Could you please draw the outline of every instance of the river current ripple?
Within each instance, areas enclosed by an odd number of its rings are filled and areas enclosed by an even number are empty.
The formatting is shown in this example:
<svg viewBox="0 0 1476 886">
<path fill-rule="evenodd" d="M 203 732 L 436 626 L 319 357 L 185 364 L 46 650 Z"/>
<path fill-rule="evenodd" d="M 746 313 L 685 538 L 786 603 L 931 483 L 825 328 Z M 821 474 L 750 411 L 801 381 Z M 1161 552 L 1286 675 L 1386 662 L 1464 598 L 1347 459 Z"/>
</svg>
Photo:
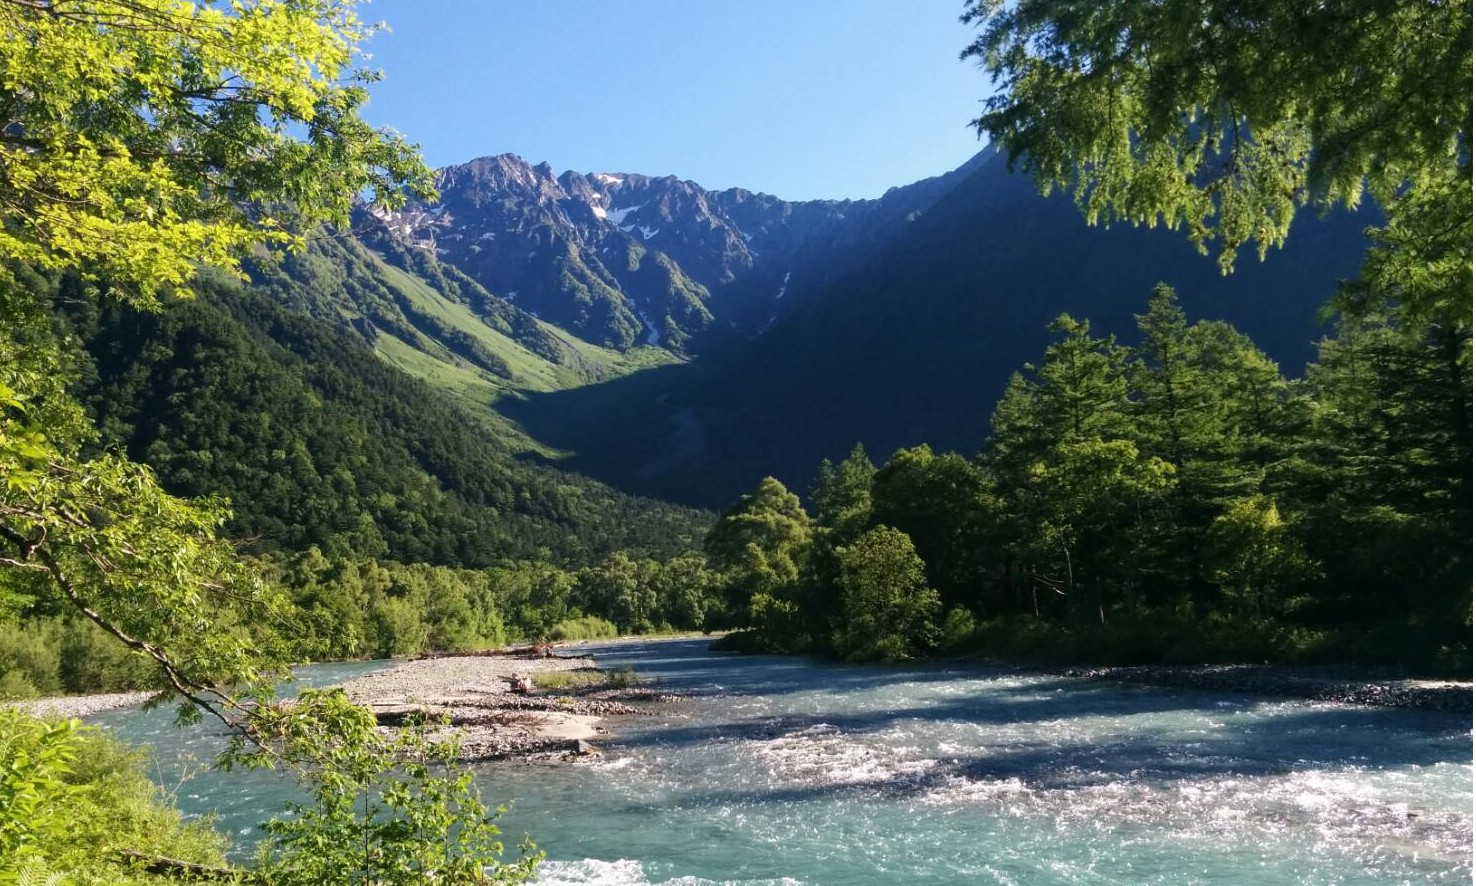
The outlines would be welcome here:
<svg viewBox="0 0 1476 886">
<path fill-rule="evenodd" d="M 502 823 L 511 844 L 530 832 L 548 854 L 540 883 L 687 886 L 720 884 L 1362 884 L 1472 882 L 1472 723 L 1460 715 L 1106 684 L 958 664 L 897 668 L 840 666 L 805 659 L 714 654 L 702 640 L 667 640 L 590 646 L 601 667 L 631 667 L 658 685 L 692 695 L 652 716 L 617 719 L 600 762 L 570 766 L 498 764 L 478 768 L 486 797 L 513 803 Z M 180 804 L 195 813 L 214 813 L 221 827 L 247 843 L 291 789 L 260 774 L 197 772 L 176 789 Z M 207 761 L 217 739 L 207 731 L 171 732 L 164 713 L 121 712 L 98 718 L 130 740 L 155 745 L 161 781 L 178 783 L 190 754 Z M 363 670 L 363 665 L 313 669 L 312 682 L 335 680 Z"/>
</svg>

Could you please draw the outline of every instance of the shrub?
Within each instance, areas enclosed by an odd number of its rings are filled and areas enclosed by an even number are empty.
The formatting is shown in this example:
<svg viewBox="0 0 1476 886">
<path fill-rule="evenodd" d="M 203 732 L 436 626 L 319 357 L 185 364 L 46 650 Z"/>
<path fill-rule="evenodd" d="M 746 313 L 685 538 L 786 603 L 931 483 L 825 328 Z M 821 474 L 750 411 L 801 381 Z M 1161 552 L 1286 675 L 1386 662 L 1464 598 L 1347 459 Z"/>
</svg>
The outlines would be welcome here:
<svg viewBox="0 0 1476 886">
<path fill-rule="evenodd" d="M 0 698 L 24 698 L 36 696 L 156 688 L 160 677 L 151 662 L 129 650 L 89 621 L 36 618 L 17 623 L 0 623 Z"/>
<path fill-rule="evenodd" d="M 130 884 L 158 881 L 129 870 L 116 853 L 122 849 L 216 866 L 223 864 L 224 839 L 204 823 L 186 824 L 144 772 L 144 753 L 129 749 L 104 733 L 81 727 L 75 720 L 50 723 L 13 711 L 0 711 L 0 882 L 45 882 Z"/>
<path fill-rule="evenodd" d="M 549 690 L 560 690 L 591 687 L 621 689 L 638 685 L 643 681 L 630 665 L 616 671 L 606 671 L 595 669 L 566 670 L 537 672 L 532 675 L 533 684 L 538 688 Z"/>
<path fill-rule="evenodd" d="M 60 675 L 65 690 L 69 693 L 82 693 L 160 688 L 160 675 L 152 661 L 131 651 L 91 622 L 76 621 L 68 624 L 61 636 L 61 660 Z"/>
<path fill-rule="evenodd" d="M 56 621 L 31 621 L 24 624 L 0 623 L 0 698 L 20 698 L 59 693 L 64 689 L 60 673 L 61 661 L 60 645 L 58 641 L 59 625 Z"/>
<path fill-rule="evenodd" d="M 963 607 L 954 607 L 948 612 L 941 629 L 940 649 L 952 653 L 962 651 L 970 648 L 979 628 L 978 622 L 970 611 Z"/>
<path fill-rule="evenodd" d="M 584 616 L 580 618 L 561 620 L 549 631 L 549 639 L 556 641 L 595 640 L 615 638 L 619 633 L 617 627 L 609 621 L 593 616 Z"/>
<path fill-rule="evenodd" d="M 489 886 L 527 882 L 541 857 L 527 841 L 515 862 L 502 862 L 503 845 L 494 819 L 504 810 L 488 808 L 479 797 L 471 771 L 454 766 L 460 750 L 455 742 L 432 742 L 424 725 L 405 728 L 392 737 L 379 733 L 373 713 L 350 703 L 340 690 L 305 690 L 292 706 L 263 710 L 257 725 L 278 739 L 272 752 L 236 753 L 231 762 L 261 766 L 284 760 L 294 765 L 312 802 L 289 805 L 289 814 L 265 825 L 269 838 L 261 851 L 262 871 L 273 886 L 347 886 L 355 884 L 485 883 Z"/>
</svg>

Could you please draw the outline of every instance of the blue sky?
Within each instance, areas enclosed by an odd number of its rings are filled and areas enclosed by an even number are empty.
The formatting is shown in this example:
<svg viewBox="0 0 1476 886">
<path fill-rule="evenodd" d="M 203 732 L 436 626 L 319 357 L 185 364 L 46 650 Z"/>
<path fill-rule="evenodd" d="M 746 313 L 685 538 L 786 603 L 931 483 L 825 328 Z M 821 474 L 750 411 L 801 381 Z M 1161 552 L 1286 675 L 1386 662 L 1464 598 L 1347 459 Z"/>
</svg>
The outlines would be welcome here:
<svg viewBox="0 0 1476 886">
<path fill-rule="evenodd" d="M 432 0 L 375 0 L 361 9 L 364 19 L 386 21 L 392 30 L 370 41 L 371 65 L 385 72 L 365 116 L 378 125 L 392 126 L 422 145 L 428 163 L 439 166 L 506 151 L 565 170 L 675 174 L 714 189 L 740 186 L 790 199 L 864 197 L 957 167 L 984 146 L 969 125 L 990 85 L 975 65 L 957 60 L 972 31 L 958 22 L 961 0 Z"/>
</svg>

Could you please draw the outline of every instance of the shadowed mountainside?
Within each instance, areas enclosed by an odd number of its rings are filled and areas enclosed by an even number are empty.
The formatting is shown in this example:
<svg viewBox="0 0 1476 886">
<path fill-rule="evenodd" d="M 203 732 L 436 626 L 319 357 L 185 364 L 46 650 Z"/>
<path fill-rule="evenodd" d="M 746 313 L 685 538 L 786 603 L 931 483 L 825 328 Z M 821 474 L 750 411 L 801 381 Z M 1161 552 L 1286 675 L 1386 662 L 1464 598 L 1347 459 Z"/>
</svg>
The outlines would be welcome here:
<svg viewBox="0 0 1476 886">
<path fill-rule="evenodd" d="M 1340 280 L 1357 272 L 1369 215 L 1341 213 L 1299 219 L 1287 246 L 1258 261 L 1254 254 L 1241 255 L 1233 275 L 1221 275 L 1213 258 L 1200 255 L 1178 230 L 1088 226 L 1071 200 L 1059 194 L 1043 199 L 1025 176 L 1008 174 L 1002 157 L 990 155 L 929 209 L 827 287 L 795 295 L 766 331 L 751 338 L 733 337 L 690 364 L 658 368 L 593 386 L 544 394 L 501 406 L 534 437 L 574 454 L 561 464 L 633 491 L 711 507 L 725 505 L 767 473 L 795 488 L 806 489 L 820 458 L 840 458 L 859 440 L 877 458 L 919 442 L 972 454 L 987 434 L 990 413 L 1010 374 L 1041 353 L 1049 337 L 1046 326 L 1062 312 L 1091 319 L 1098 330 L 1128 332 L 1156 282 L 1176 287 L 1191 319 L 1227 319 L 1297 376 L 1322 331 L 1317 314 Z"/>
</svg>

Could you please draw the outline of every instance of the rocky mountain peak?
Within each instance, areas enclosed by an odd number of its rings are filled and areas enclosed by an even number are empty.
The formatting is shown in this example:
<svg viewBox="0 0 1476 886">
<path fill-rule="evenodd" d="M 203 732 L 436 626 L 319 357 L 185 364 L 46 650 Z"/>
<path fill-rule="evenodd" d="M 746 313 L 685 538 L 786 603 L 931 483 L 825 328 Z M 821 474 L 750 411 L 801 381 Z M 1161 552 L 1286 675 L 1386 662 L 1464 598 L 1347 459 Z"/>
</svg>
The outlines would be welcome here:
<svg viewBox="0 0 1476 886">
<path fill-rule="evenodd" d="M 556 174 L 547 161 L 532 165 L 516 154 L 503 153 L 444 168 L 436 176 L 442 199 L 435 205 L 414 204 L 380 218 L 396 239 L 432 252 L 461 269 L 492 292 L 505 294 L 520 306 L 600 344 L 621 348 L 657 344 L 679 352 L 689 351 L 719 317 L 724 328 L 755 335 L 767 327 L 780 308 L 795 305 L 808 280 L 839 251 L 857 249 L 881 236 L 893 213 L 872 211 L 894 203 L 908 203 L 905 188 L 881 201 L 790 201 L 738 188 L 715 192 L 678 177 L 609 172 Z M 918 212 L 932 195 L 918 194 Z"/>
</svg>

